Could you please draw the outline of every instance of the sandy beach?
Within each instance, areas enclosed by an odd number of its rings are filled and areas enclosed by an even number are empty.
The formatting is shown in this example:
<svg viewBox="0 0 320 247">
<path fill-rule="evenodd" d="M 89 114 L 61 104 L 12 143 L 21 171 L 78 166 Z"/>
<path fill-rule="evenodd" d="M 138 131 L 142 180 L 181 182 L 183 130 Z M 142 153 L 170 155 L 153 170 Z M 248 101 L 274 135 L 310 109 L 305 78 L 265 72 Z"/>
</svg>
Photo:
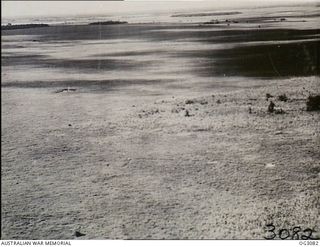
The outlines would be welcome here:
<svg viewBox="0 0 320 247">
<path fill-rule="evenodd" d="M 269 235 L 267 225 L 272 223 L 279 230 L 300 226 L 302 230 L 310 228 L 314 238 L 319 238 L 320 124 L 318 111 L 306 111 L 306 103 L 309 95 L 320 95 L 319 72 L 319 29 L 290 28 L 267 23 L 262 27 L 245 25 L 241 23 L 223 26 L 192 24 L 128 24 L 108 26 L 73 25 L 2 31 L 2 104 L 1 229 L 2 239 L 263 239 Z M 275 112 L 269 113 L 268 107 L 271 101 L 275 104 Z M 76 236 L 75 231 L 81 232 L 84 236 Z"/>
</svg>

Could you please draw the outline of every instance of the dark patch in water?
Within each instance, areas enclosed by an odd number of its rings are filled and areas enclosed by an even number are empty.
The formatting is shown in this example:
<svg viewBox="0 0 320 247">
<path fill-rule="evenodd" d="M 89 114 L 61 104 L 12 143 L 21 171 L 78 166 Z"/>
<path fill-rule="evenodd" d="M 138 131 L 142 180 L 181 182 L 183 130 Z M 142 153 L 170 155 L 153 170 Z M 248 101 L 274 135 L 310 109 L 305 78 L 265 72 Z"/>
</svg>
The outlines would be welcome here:
<svg viewBox="0 0 320 247">
<path fill-rule="evenodd" d="M 5 31 L 5 35 L 18 34 L 38 35 L 38 39 L 47 42 L 89 40 L 116 40 L 121 39 L 148 42 L 186 42 L 191 39 L 190 44 L 221 44 L 222 49 L 216 50 L 173 50 L 170 46 L 162 52 L 172 56 L 199 60 L 190 66 L 189 71 L 197 75 L 208 77 L 221 76 L 241 76 L 267 78 L 319 75 L 319 40 L 313 40 L 320 35 L 319 29 L 301 30 L 286 29 L 228 30 L 215 29 L 203 31 L 203 27 L 192 25 L 133 25 L 125 24 L 106 26 L 60 26 L 26 30 L 15 30 Z M 132 59 L 109 59 L 94 57 L 90 59 L 53 59 L 49 57 L 20 57 L 2 56 L 3 65 L 29 65 L 38 67 L 55 68 L 93 72 L 105 70 L 142 70 L 159 62 L 153 61 L 139 61 Z M 111 54 L 117 56 L 153 55 L 158 56 L 158 51 L 137 51 L 132 50 Z M 251 42 L 258 41 L 262 43 L 258 45 L 257 44 L 241 46 L 241 43 Z M 236 45 L 232 48 L 223 48 L 223 44 L 232 44 Z M 292 43 L 285 44 L 277 43 L 277 41 L 292 41 Z M 273 41 L 275 44 L 262 44 L 267 41 Z M 305 42 L 301 39 L 310 39 Z"/>
<path fill-rule="evenodd" d="M 114 57 L 131 56 L 138 56 L 153 55 L 167 52 L 164 50 L 148 50 L 146 51 L 128 51 L 118 52 L 98 54 L 93 55 L 92 57 L 106 57 L 110 56 Z"/>
<path fill-rule="evenodd" d="M 4 56 L 2 53 L 1 60 L 2 66 L 11 66 L 24 65 L 28 65 L 37 63 L 43 59 L 47 58 L 47 56 L 43 55 L 10 55 L 13 53 L 6 53 Z"/>
<path fill-rule="evenodd" d="M 153 61 L 142 62 L 133 60 L 115 59 L 49 59 L 42 62 L 48 67 L 52 67 L 66 69 L 89 70 L 130 70 L 137 69 L 148 66 Z"/>
<path fill-rule="evenodd" d="M 46 56 L 40 55 L 23 55 L 19 56 L 2 56 L 2 66 L 6 66 L 25 65 L 34 67 L 45 68 L 56 68 L 76 70 L 87 70 L 88 72 L 94 70 L 105 70 L 130 70 L 142 68 L 150 65 L 153 61 L 142 61 L 119 59 L 53 59 Z"/>
<path fill-rule="evenodd" d="M 198 63 L 194 71 L 201 76 L 241 76 L 265 78 L 283 77 L 319 75 L 319 49 L 320 41 L 309 41 L 307 42 L 301 42 L 285 44 L 260 45 L 248 46 L 239 46 L 229 49 L 198 51 L 180 52 L 173 55 L 176 56 L 189 57 L 196 58 L 201 58 Z"/>
<path fill-rule="evenodd" d="M 1 87 L 5 87 L 9 88 L 13 87 L 24 88 L 56 88 L 79 87 L 91 87 L 94 89 L 109 89 L 113 87 L 131 85 L 143 85 L 154 84 L 156 85 L 162 83 L 169 83 L 173 80 L 157 80 L 135 79 L 128 79 L 126 80 L 73 80 L 51 81 L 26 81 L 16 82 L 2 83 Z"/>
</svg>

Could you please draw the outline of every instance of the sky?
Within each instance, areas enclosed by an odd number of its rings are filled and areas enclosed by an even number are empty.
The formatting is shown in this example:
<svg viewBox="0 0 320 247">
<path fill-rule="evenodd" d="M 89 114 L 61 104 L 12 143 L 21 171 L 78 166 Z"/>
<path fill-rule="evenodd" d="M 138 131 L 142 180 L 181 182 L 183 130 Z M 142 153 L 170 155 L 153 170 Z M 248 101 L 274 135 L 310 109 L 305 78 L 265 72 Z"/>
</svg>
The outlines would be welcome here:
<svg viewBox="0 0 320 247">
<path fill-rule="evenodd" d="M 22 17 L 61 16 L 70 15 L 68 16 L 83 15 L 127 13 L 154 13 L 164 11 L 176 11 L 209 9 L 235 9 L 240 7 L 251 6 L 257 7 L 269 5 L 295 3 L 305 3 L 306 1 L 315 3 L 319 3 L 320 0 L 240 0 L 210 0 L 212 1 L 192 0 L 188 1 L 184 0 L 165 0 L 161 1 L 149 0 L 142 1 L 136 0 L 114 1 L 91 1 L 86 1 L 1 1 L 2 13 L 2 18 Z"/>
</svg>

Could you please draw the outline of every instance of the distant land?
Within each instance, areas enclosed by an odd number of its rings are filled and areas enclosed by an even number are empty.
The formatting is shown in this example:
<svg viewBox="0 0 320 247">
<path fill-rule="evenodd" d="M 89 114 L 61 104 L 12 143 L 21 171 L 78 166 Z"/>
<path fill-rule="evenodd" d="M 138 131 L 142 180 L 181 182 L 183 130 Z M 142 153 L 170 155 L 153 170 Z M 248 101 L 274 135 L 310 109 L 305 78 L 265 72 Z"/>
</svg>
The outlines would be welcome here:
<svg viewBox="0 0 320 247">
<path fill-rule="evenodd" d="M 126 24 L 129 22 L 123 21 L 104 21 L 102 22 L 93 22 L 88 24 L 91 25 L 109 25 L 122 24 Z"/>
<path fill-rule="evenodd" d="M 43 27 L 47 27 L 50 25 L 46 24 L 23 24 L 13 25 L 9 23 L 10 24 L 4 25 L 1 26 L 1 30 L 10 30 L 21 29 L 34 28 Z"/>
<path fill-rule="evenodd" d="M 231 15 L 242 14 L 242 12 L 234 11 L 232 12 L 218 12 L 202 13 L 197 13 L 181 14 L 175 14 L 170 17 L 194 17 L 211 16 L 216 16 L 227 15 Z"/>
</svg>

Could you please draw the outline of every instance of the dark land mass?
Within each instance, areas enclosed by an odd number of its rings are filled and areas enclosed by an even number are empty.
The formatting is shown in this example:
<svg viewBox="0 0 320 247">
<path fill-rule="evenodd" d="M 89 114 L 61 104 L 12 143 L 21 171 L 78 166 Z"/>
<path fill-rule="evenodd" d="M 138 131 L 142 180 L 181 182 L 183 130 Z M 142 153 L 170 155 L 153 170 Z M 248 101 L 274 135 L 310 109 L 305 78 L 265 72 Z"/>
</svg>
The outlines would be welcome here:
<svg viewBox="0 0 320 247">
<path fill-rule="evenodd" d="M 240 23 L 244 24 L 265 24 L 270 23 L 289 22 L 296 23 L 303 22 L 307 22 L 305 18 L 316 18 L 320 17 L 320 15 L 318 14 L 311 14 L 307 15 L 285 15 L 274 17 L 275 16 L 257 17 L 243 17 L 239 18 L 221 19 L 216 19 L 202 23 L 200 24 L 209 25 L 215 24 L 213 25 L 222 24 L 226 24 L 230 25 L 231 23 L 236 24 Z M 257 27 L 261 28 L 261 25 Z M 299 18 L 298 20 L 296 19 Z"/>
<path fill-rule="evenodd" d="M 5 25 L 1 26 L 1 30 L 8 30 L 25 29 L 34 28 L 45 27 L 49 27 L 49 25 L 47 24 L 19 24 L 17 25 Z"/>
<path fill-rule="evenodd" d="M 248 17 L 236 18 L 228 20 L 225 21 L 229 22 L 246 23 L 259 23 L 272 22 L 291 21 L 289 20 L 293 18 L 297 18 L 302 19 L 299 21 L 305 21 L 304 18 L 313 18 L 320 17 L 320 14 L 310 14 L 306 15 L 283 15 L 275 17 L 274 16 L 258 17 L 260 18 L 254 17 Z"/>
<path fill-rule="evenodd" d="M 93 22 L 88 24 L 91 25 L 111 25 L 122 24 L 126 24 L 129 22 L 123 21 L 104 21 L 102 22 Z"/>
</svg>

